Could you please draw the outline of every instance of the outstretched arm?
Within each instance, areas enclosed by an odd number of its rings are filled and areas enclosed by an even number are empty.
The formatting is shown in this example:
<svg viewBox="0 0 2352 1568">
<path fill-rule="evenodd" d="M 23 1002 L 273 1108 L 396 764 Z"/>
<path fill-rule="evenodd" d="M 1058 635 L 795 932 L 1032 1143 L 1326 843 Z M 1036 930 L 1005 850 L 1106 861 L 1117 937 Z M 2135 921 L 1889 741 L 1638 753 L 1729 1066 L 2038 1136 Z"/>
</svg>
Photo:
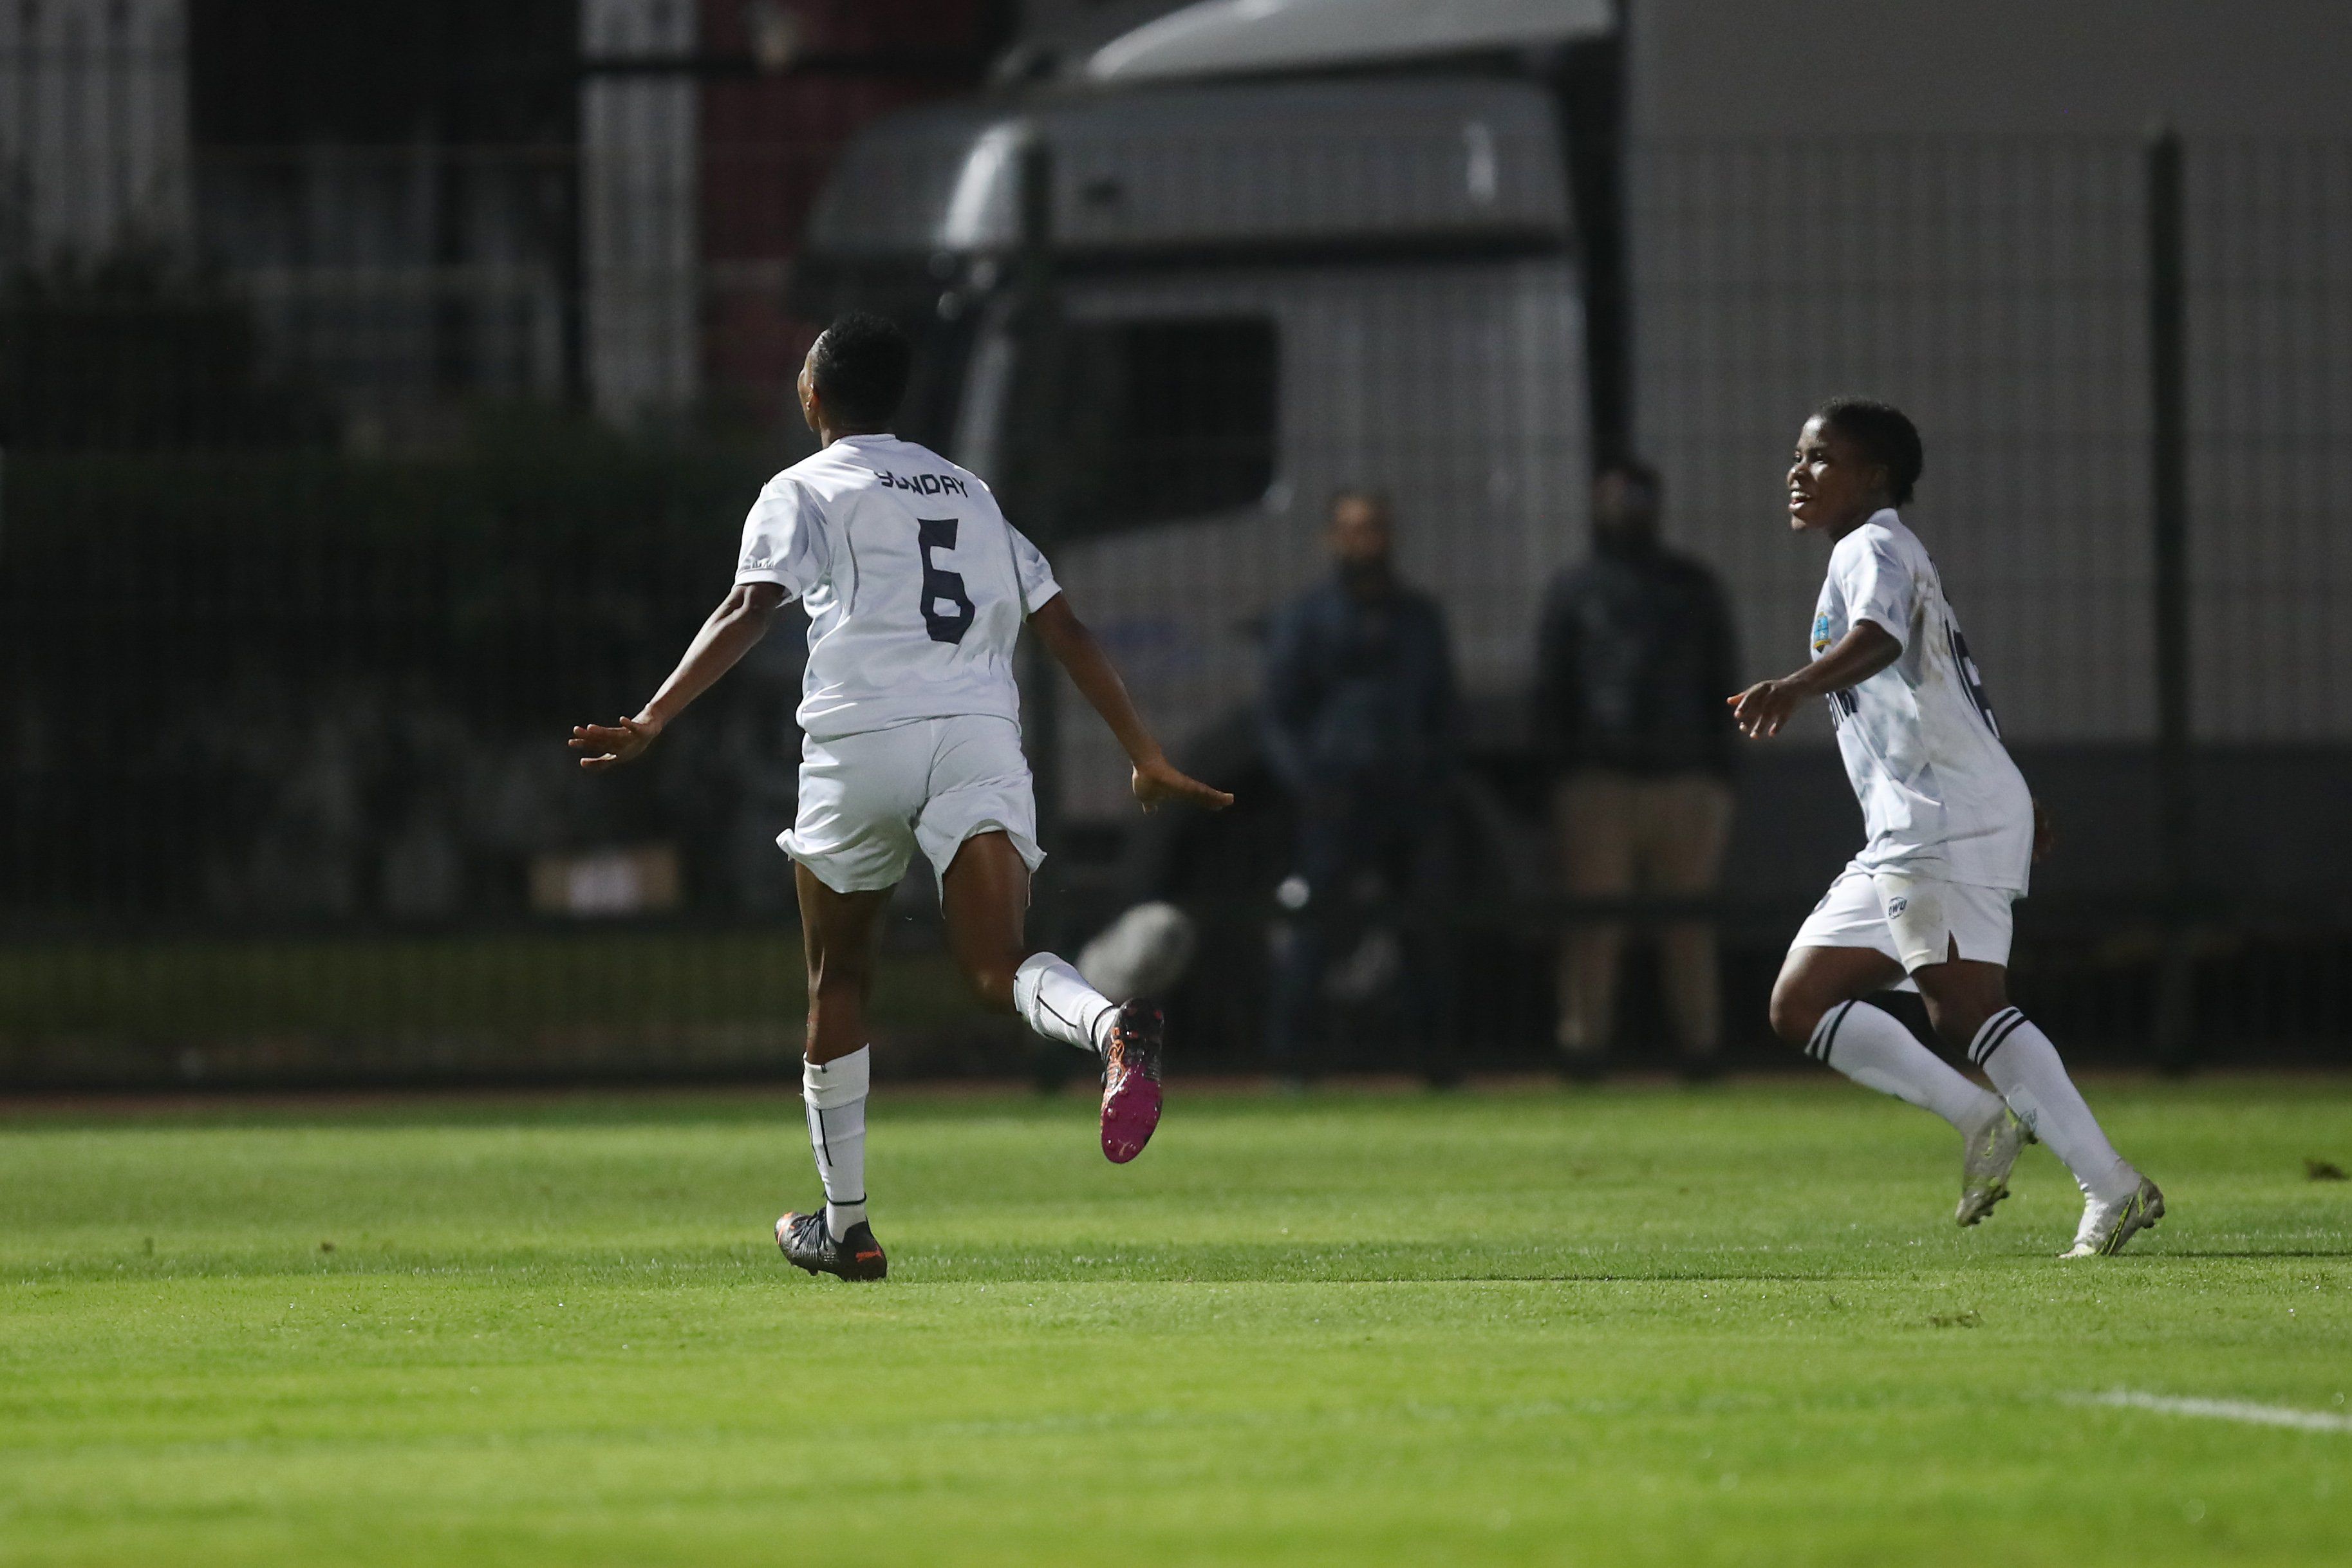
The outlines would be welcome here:
<svg viewBox="0 0 2352 1568">
<path fill-rule="evenodd" d="M 1902 643 L 1874 621 L 1860 621 L 1837 644 L 1805 668 L 1780 679 L 1764 680 L 1727 700 L 1740 731 L 1751 739 L 1768 739 L 1775 735 L 1801 702 L 1853 686 L 1892 665 L 1903 654 Z"/>
<path fill-rule="evenodd" d="M 1182 773 L 1170 763 L 1139 715 L 1119 675 L 1095 637 L 1069 607 L 1067 595 L 1061 593 L 1030 614 L 1028 624 L 1117 738 L 1133 765 L 1131 787 L 1143 810 L 1151 811 L 1167 799 L 1181 799 L 1214 811 L 1231 805 L 1234 797 Z"/>
<path fill-rule="evenodd" d="M 568 743 L 586 770 L 600 771 L 624 764 L 643 754 L 669 721 L 737 664 L 764 635 L 785 600 L 783 588 L 770 583 L 738 584 L 709 617 L 671 674 L 636 717 L 621 719 L 616 725 L 576 725 Z"/>
</svg>

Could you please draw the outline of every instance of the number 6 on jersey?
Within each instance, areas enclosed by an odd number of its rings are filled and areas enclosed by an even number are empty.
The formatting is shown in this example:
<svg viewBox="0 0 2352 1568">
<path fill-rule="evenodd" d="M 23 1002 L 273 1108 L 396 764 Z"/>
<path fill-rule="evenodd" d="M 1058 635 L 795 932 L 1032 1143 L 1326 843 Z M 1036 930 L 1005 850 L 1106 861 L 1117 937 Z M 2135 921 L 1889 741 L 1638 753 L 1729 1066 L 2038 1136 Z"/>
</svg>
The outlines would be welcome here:
<svg viewBox="0 0 2352 1568">
<path fill-rule="evenodd" d="M 954 549 L 958 534 L 958 519 L 918 519 L 919 542 L 923 566 L 921 610 L 931 640 L 959 645 L 972 625 L 976 611 L 961 574 L 938 565 L 932 552 Z M 940 605 L 950 606 L 943 614 Z"/>
</svg>

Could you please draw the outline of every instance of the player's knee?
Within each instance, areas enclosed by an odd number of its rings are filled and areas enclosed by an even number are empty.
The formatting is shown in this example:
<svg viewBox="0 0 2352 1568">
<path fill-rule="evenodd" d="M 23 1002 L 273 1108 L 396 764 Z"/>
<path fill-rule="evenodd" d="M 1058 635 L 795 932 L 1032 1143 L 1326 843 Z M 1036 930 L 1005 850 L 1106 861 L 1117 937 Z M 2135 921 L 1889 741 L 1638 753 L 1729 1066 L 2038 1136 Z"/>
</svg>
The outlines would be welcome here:
<svg viewBox="0 0 2352 1568">
<path fill-rule="evenodd" d="M 961 966 L 968 987 L 981 1003 L 994 1011 L 1008 1012 L 1014 1009 L 1014 976 L 1020 962 L 1020 955 L 1005 952 L 962 959 Z"/>
<path fill-rule="evenodd" d="M 1975 998 L 1965 998 L 1940 1004 L 1927 998 L 1927 1009 L 1932 1028 L 1941 1045 L 1955 1052 L 1965 1051 L 1998 1005 L 1989 1005 Z"/>
<path fill-rule="evenodd" d="M 1824 1010 L 1823 1006 L 1801 989 L 1783 983 L 1775 986 L 1769 1004 L 1769 1022 L 1776 1037 L 1790 1045 L 1801 1047 L 1809 1041 Z"/>
<path fill-rule="evenodd" d="M 1916 975 L 1929 1021 L 1939 1041 L 1951 1050 L 1963 1050 L 1971 1043 L 1987 1020 L 2008 1005 L 2001 972 L 1988 965 L 1955 963 L 1923 968 Z"/>
</svg>

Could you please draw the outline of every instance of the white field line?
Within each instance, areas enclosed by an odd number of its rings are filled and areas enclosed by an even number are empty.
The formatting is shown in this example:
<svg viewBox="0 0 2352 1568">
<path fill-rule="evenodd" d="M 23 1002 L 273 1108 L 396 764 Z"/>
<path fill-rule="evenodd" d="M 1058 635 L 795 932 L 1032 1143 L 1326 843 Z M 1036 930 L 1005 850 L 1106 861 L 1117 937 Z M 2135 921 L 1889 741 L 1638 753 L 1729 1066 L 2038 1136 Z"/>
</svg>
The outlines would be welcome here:
<svg viewBox="0 0 2352 1568">
<path fill-rule="evenodd" d="M 2162 1413 L 2310 1431 L 2352 1433 L 2352 1415 L 2242 1401 L 2169 1396 L 2118 1388 L 2102 1394 L 2074 1396 L 2074 1403 L 2148 1410 Z"/>
</svg>

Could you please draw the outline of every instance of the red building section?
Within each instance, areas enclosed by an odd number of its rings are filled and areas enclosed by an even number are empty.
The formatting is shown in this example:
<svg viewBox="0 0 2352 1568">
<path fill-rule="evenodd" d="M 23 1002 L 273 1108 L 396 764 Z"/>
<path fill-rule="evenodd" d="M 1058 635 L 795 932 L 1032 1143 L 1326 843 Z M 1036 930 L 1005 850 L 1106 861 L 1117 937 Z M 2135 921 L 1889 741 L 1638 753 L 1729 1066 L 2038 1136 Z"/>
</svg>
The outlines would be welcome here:
<svg viewBox="0 0 2352 1568">
<path fill-rule="evenodd" d="M 764 417 L 782 413 L 789 384 L 820 323 L 794 320 L 786 310 L 784 279 L 808 214 L 841 148 L 860 127 L 880 115 L 931 99 L 971 91 L 982 82 L 989 62 L 1011 37 L 1014 7 L 1008 0 L 700 0 L 701 48 L 708 58 L 753 60 L 753 70 L 706 77 L 699 107 L 701 254 L 709 280 L 702 327 L 702 383 L 715 399 Z"/>
</svg>

